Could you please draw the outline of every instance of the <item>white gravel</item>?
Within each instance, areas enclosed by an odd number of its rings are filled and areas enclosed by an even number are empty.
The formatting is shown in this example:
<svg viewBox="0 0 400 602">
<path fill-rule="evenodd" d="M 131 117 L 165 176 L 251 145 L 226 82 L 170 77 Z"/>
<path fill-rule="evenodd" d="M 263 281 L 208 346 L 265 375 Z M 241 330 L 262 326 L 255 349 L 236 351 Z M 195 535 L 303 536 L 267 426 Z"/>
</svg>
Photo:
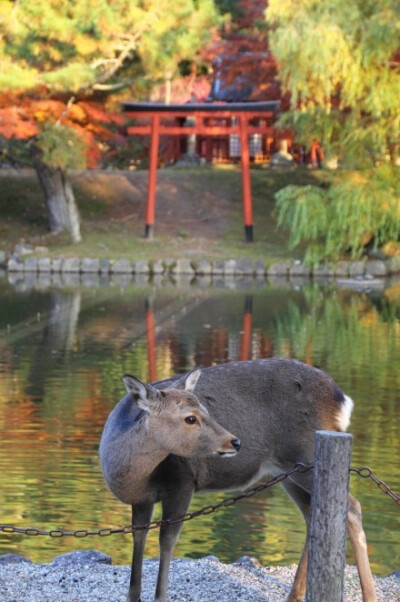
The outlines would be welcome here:
<svg viewBox="0 0 400 602">
<path fill-rule="evenodd" d="M 5 602 L 125 602 L 129 582 L 130 568 L 125 566 L 115 566 L 98 563 L 87 564 L 66 562 L 43 564 L 33 564 L 25 562 L 16 564 L 0 564 L 0 601 Z M 198 560 L 174 559 L 171 567 L 169 593 L 171 602 L 188 602 L 283 601 L 288 594 L 296 566 L 263 568 L 256 560 L 245 558 L 232 565 L 224 564 L 213 558 L 206 558 Z M 394 576 L 382 579 L 376 578 L 376 584 L 379 602 L 400 602 L 400 579 Z M 149 602 L 153 600 L 158 565 L 156 561 L 148 560 L 144 564 L 143 579 L 142 602 Z M 357 602 L 362 600 L 357 573 L 355 567 L 346 567 L 345 602 Z"/>
</svg>

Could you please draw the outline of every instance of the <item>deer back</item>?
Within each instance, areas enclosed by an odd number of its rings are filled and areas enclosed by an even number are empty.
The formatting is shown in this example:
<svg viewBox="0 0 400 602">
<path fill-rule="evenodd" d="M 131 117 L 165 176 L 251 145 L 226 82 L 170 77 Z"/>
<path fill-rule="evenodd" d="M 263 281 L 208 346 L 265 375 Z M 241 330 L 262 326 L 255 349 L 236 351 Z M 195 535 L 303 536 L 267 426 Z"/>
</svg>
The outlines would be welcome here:
<svg viewBox="0 0 400 602">
<path fill-rule="evenodd" d="M 314 433 L 316 429 L 343 430 L 347 428 L 352 406 L 351 399 L 344 395 L 331 377 L 322 371 L 295 360 L 279 358 L 227 363 L 203 369 L 194 391 L 201 403 L 207 407 L 210 414 L 221 426 L 237 435 L 243 445 L 237 457 L 223 461 L 217 458 L 207 458 L 196 460 L 188 459 L 198 489 L 234 489 L 248 486 L 266 475 L 272 475 L 292 467 L 298 462 L 312 464 L 314 451 Z M 157 387 L 162 388 L 177 380 L 158 382 Z"/>
</svg>

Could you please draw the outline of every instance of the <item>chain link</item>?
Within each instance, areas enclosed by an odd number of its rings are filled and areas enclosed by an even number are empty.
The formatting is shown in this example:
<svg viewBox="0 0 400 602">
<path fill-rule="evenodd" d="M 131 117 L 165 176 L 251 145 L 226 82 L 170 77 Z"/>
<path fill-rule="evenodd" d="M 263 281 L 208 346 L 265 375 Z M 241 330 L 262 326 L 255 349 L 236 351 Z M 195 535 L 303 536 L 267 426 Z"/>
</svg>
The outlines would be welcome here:
<svg viewBox="0 0 400 602">
<path fill-rule="evenodd" d="M 270 480 L 259 484 L 252 488 L 246 490 L 235 496 L 228 497 L 216 504 L 206 506 L 199 510 L 186 513 L 185 515 L 175 518 L 152 521 L 143 525 L 126 525 L 122 527 L 115 528 L 107 527 L 92 531 L 83 529 L 70 531 L 64 531 L 60 529 L 55 529 L 48 531 L 31 527 L 25 528 L 21 528 L 8 524 L 0 524 L 0 532 L 8 534 L 21 534 L 29 536 L 49 536 L 55 538 L 59 538 L 69 536 L 80 538 L 96 535 L 102 537 L 106 537 L 116 534 L 129 534 L 139 531 L 157 529 L 163 526 L 191 520 L 200 516 L 205 516 L 213 513 L 223 508 L 230 507 L 240 500 L 251 497 L 264 490 L 281 482 L 296 472 L 301 473 L 305 473 L 314 467 L 298 463 L 291 470 L 281 473 Z M 350 471 L 365 479 L 369 478 L 377 485 L 379 489 L 393 499 L 396 503 L 400 505 L 400 496 L 395 493 L 387 484 L 376 477 L 370 468 L 366 467 L 356 468 L 351 467 Z"/>
<path fill-rule="evenodd" d="M 400 495 L 396 494 L 386 483 L 378 478 L 372 471 L 369 467 L 364 466 L 360 468 L 350 468 L 350 471 L 355 473 L 362 478 L 368 478 L 372 480 L 378 487 L 382 492 L 386 494 L 390 497 L 400 506 Z"/>
</svg>

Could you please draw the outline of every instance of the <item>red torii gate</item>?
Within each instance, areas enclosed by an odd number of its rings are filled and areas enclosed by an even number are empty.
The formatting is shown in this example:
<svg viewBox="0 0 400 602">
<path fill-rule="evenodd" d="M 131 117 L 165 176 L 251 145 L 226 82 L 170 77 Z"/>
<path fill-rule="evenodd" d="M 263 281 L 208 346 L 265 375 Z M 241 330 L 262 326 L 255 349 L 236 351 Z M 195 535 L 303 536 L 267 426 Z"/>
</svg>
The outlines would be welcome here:
<svg viewBox="0 0 400 602">
<path fill-rule="evenodd" d="M 195 134 L 210 137 L 224 136 L 232 134 L 239 135 L 241 144 L 241 159 L 244 225 L 246 242 L 253 242 L 253 224 L 250 171 L 249 134 L 263 134 L 273 137 L 274 129 L 272 125 L 274 116 L 279 107 L 279 101 L 266 101 L 264 102 L 229 103 L 219 103 L 173 104 L 122 102 L 123 108 L 130 116 L 140 118 L 150 118 L 150 123 L 146 125 L 134 125 L 128 127 L 128 134 L 137 135 L 151 135 L 151 140 L 149 154 L 149 170 L 147 200 L 145 232 L 145 238 L 150 239 L 153 235 L 155 215 L 156 178 L 158 162 L 159 136 L 163 135 L 178 136 Z M 178 118 L 194 117 L 194 125 L 177 125 Z M 229 124 L 221 125 L 209 124 L 210 119 L 219 119 L 230 120 Z M 256 118 L 269 122 L 269 125 L 250 125 L 249 121 Z M 174 118 L 174 123 L 162 123 L 163 118 Z"/>
</svg>

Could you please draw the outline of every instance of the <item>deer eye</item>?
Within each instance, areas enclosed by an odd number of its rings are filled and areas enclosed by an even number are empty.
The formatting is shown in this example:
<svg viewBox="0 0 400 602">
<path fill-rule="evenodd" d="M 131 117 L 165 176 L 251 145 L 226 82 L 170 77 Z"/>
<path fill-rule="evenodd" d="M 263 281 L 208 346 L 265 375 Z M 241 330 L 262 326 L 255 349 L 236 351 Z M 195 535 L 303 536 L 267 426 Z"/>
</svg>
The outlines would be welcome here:
<svg viewBox="0 0 400 602">
<path fill-rule="evenodd" d="M 196 417 L 197 416 L 192 415 L 185 417 L 185 422 L 190 425 L 193 425 L 197 423 L 198 421 Z"/>
</svg>

